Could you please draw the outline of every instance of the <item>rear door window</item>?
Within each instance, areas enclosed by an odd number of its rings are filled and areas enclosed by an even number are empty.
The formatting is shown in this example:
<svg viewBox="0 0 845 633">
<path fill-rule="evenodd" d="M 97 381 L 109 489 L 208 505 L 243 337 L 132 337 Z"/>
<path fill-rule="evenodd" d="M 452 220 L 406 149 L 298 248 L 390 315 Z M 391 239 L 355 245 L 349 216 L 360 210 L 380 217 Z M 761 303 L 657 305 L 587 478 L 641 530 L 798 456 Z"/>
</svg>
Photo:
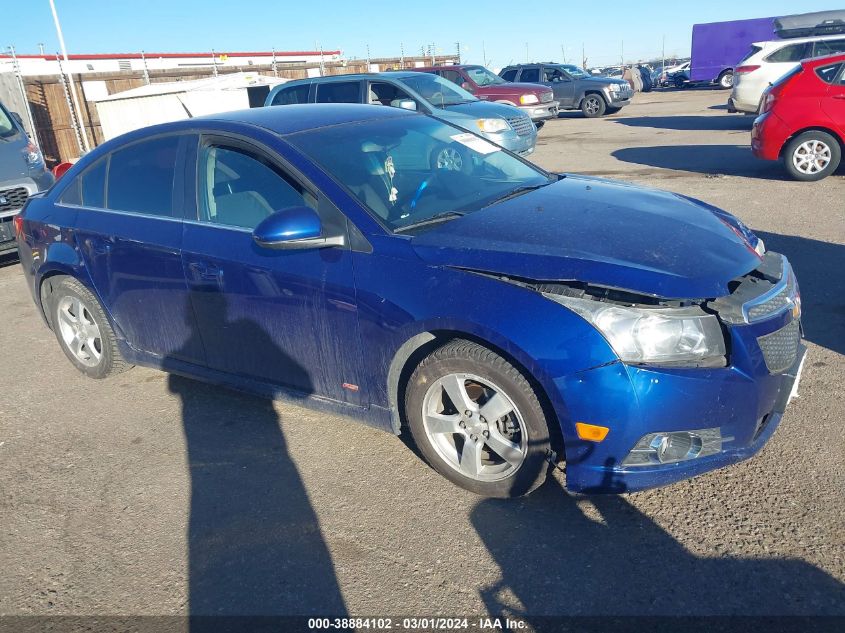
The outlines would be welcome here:
<svg viewBox="0 0 845 633">
<path fill-rule="evenodd" d="M 176 159 L 179 142 L 179 136 L 167 136 L 136 143 L 111 155 L 107 178 L 106 205 L 108 209 L 141 213 L 156 216 L 173 217 L 173 191 Z"/>
<path fill-rule="evenodd" d="M 457 85 L 461 86 L 465 81 L 461 74 L 456 71 L 452 70 L 443 70 L 438 72 L 443 78 L 448 80 Z"/>
<path fill-rule="evenodd" d="M 517 69 L 510 69 L 503 72 L 501 76 L 504 80 L 512 82 L 516 79 Z"/>
<path fill-rule="evenodd" d="M 95 208 L 104 208 L 105 186 L 109 157 L 105 156 L 87 169 L 71 183 L 62 195 L 60 202 L 65 204 Z"/>
<path fill-rule="evenodd" d="M 825 66 L 817 68 L 815 72 L 820 79 L 826 83 L 833 84 L 842 65 L 843 64 L 833 64 L 831 65 Z"/>
<path fill-rule="evenodd" d="M 311 83 L 282 88 L 273 98 L 272 105 L 280 105 L 303 104 L 308 103 L 309 92 Z"/>
<path fill-rule="evenodd" d="M 316 103 L 360 103 L 361 96 L 360 95 L 361 82 L 357 81 L 332 81 L 334 82 L 321 83 L 317 84 L 317 88 Z"/>
<path fill-rule="evenodd" d="M 737 65 L 739 65 L 746 61 L 750 58 L 758 53 L 762 50 L 762 47 L 754 45 L 752 45 L 747 53 L 740 61 Z"/>
<path fill-rule="evenodd" d="M 812 55 L 812 44 L 802 43 L 784 46 L 771 54 L 766 58 L 766 62 L 774 63 L 797 62 Z"/>
<path fill-rule="evenodd" d="M 820 40 L 815 42 L 813 56 L 818 57 L 836 54 L 845 52 L 845 38 L 841 39 L 829 40 Z"/>
<path fill-rule="evenodd" d="M 537 83 L 540 81 L 540 73 L 538 67 L 532 67 L 530 68 L 524 68 L 520 76 L 520 82 Z"/>
</svg>

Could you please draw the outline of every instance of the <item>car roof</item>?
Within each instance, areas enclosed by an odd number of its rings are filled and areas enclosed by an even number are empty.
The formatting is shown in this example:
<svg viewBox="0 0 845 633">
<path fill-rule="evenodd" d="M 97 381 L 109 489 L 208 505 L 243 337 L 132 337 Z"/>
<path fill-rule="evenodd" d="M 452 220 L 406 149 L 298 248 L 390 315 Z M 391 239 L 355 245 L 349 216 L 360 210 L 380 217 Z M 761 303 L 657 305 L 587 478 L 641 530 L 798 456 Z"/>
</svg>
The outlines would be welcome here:
<svg viewBox="0 0 845 633">
<path fill-rule="evenodd" d="M 306 78 L 289 81 L 274 87 L 273 92 L 278 91 L 290 86 L 306 83 L 316 83 L 334 81 L 360 80 L 378 78 L 387 78 L 398 79 L 417 76 L 416 72 L 408 70 L 402 71 L 388 71 L 376 73 L 358 73 L 324 76 L 320 77 Z"/>
<path fill-rule="evenodd" d="M 295 104 L 297 105 L 268 106 L 196 117 L 190 121 L 223 121 L 243 123 L 264 128 L 280 135 L 291 134 L 302 131 L 342 124 L 420 115 L 411 111 L 377 105 L 353 104 Z"/>
<path fill-rule="evenodd" d="M 818 41 L 845 39 L 845 34 L 839 34 L 837 35 L 828 35 L 812 36 L 797 38 L 781 39 L 777 39 L 755 42 L 752 44 L 756 46 L 770 47 L 772 45 L 786 45 L 798 43 L 804 43 Z"/>
</svg>

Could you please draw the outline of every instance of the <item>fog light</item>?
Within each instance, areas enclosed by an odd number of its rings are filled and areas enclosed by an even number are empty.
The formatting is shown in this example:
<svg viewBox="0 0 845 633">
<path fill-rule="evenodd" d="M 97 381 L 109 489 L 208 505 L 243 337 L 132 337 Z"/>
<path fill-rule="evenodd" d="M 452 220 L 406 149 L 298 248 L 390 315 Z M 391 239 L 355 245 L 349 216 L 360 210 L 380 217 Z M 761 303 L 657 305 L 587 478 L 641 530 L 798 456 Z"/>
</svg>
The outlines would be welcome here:
<svg viewBox="0 0 845 633">
<path fill-rule="evenodd" d="M 722 448 L 722 440 L 720 428 L 714 428 L 689 431 L 660 432 L 647 434 L 641 438 L 622 462 L 622 466 L 638 466 L 667 464 L 690 460 L 718 453 Z"/>
</svg>

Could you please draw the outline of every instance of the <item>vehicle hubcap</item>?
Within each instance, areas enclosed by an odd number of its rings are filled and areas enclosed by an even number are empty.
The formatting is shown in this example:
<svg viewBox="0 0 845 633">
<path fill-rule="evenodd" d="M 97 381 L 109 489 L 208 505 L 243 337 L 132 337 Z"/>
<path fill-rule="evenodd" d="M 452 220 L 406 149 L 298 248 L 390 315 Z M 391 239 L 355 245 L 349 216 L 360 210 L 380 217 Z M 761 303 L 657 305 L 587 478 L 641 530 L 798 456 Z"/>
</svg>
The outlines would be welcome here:
<svg viewBox="0 0 845 633">
<path fill-rule="evenodd" d="M 99 364 L 102 357 L 102 340 L 99 328 L 94 320 L 90 310 L 79 298 L 67 296 L 61 299 L 58 304 L 58 324 L 62 340 L 77 360 L 86 366 L 93 367 Z"/>
<path fill-rule="evenodd" d="M 797 147 L 792 156 L 793 164 L 798 171 L 807 174 L 816 174 L 825 169 L 830 162 L 831 158 L 831 148 L 826 144 L 817 140 L 808 140 Z"/>
<path fill-rule="evenodd" d="M 451 467 L 465 476 L 480 481 L 497 481 L 511 476 L 524 462 L 527 452 L 528 440 L 527 431 L 521 415 L 513 401 L 498 387 L 488 380 L 472 374 L 455 373 L 446 375 L 433 383 L 426 392 L 422 408 L 424 428 L 428 439 L 439 455 Z"/>
<path fill-rule="evenodd" d="M 589 113 L 593 114 L 597 113 L 599 109 L 599 105 L 597 99 L 588 99 L 586 103 L 586 108 Z"/>
<path fill-rule="evenodd" d="M 439 153 L 437 157 L 436 164 L 437 169 L 442 169 L 452 171 L 459 171 L 462 169 L 463 159 L 460 153 L 456 150 L 452 148 L 444 148 Z"/>
</svg>

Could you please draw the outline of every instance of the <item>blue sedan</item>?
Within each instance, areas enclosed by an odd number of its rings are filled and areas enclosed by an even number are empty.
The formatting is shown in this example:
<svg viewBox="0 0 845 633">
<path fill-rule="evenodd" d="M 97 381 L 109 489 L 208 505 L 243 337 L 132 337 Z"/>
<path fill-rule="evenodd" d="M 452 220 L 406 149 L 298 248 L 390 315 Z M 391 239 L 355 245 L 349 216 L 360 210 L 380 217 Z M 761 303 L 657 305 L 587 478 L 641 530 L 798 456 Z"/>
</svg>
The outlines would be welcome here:
<svg viewBox="0 0 845 633">
<path fill-rule="evenodd" d="M 548 173 L 478 136 L 419 113 L 367 105 L 307 105 L 255 109 L 145 128 L 110 141 L 81 159 L 49 192 L 32 197 L 16 220 L 21 263 L 36 306 L 71 363 L 91 378 L 104 378 L 138 363 L 351 416 L 396 434 L 407 428 L 431 466 L 457 485 L 486 496 L 523 496 L 541 484 L 553 463 L 565 462 L 567 487 L 578 492 L 624 492 L 670 483 L 750 457 L 771 437 L 796 389 L 803 358 L 798 285 L 787 258 L 771 251 L 734 216 L 691 198 L 594 178 Z"/>
</svg>

